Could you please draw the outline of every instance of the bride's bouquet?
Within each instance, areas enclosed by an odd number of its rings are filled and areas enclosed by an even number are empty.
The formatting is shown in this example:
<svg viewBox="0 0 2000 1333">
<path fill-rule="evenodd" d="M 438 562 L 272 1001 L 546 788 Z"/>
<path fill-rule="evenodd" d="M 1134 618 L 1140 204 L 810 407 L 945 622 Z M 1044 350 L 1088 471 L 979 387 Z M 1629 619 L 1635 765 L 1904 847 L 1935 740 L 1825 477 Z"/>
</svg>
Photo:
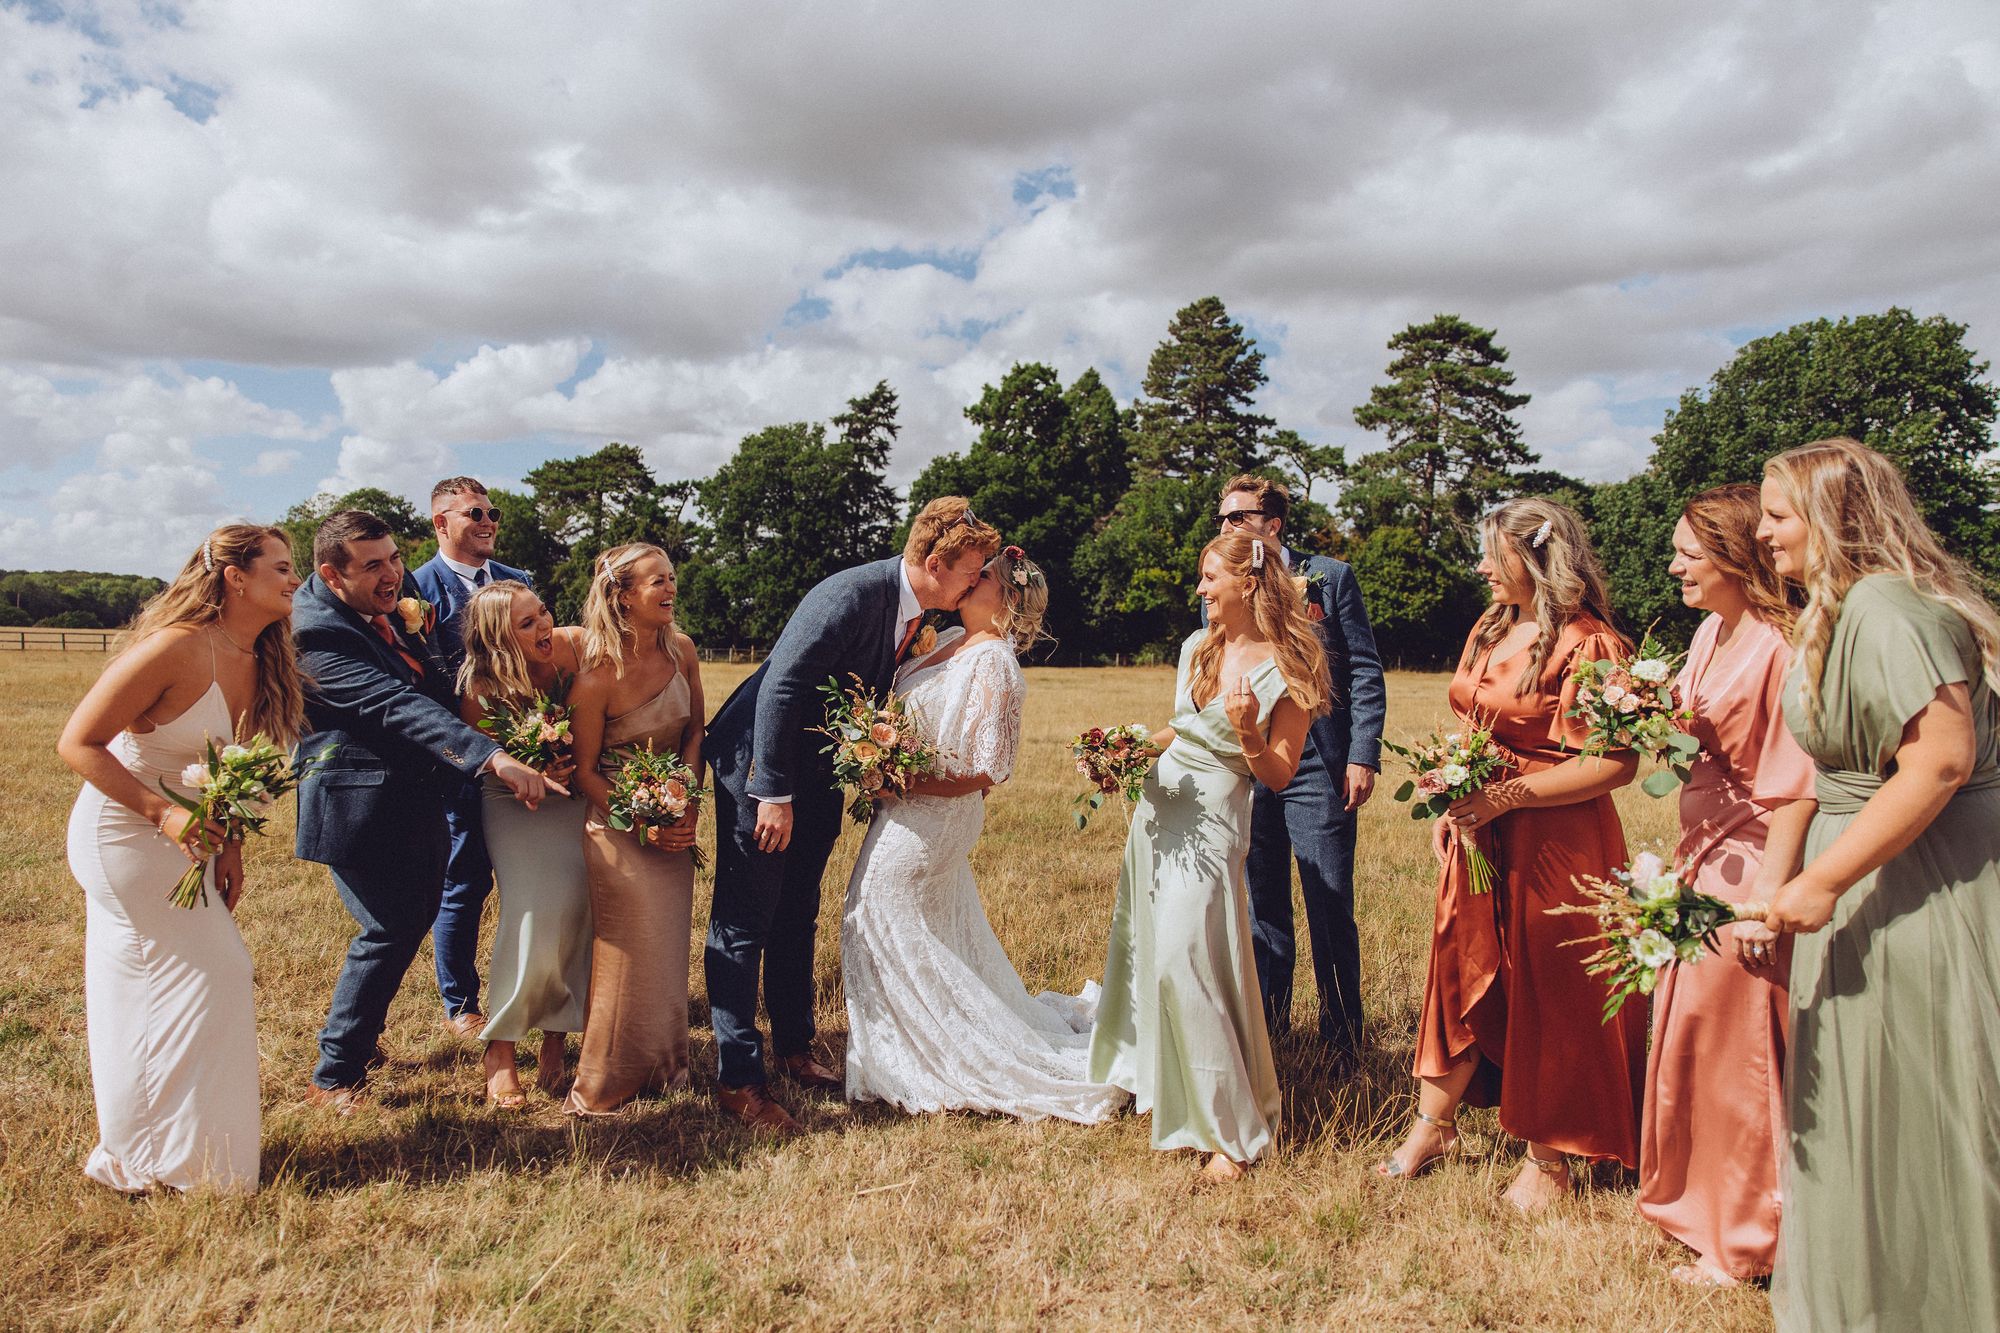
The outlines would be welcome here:
<svg viewBox="0 0 2000 1333">
<path fill-rule="evenodd" d="M 228 744 L 218 749 L 212 740 L 205 746 L 205 759 L 188 764 L 180 775 L 181 784 L 198 794 L 186 797 L 159 781 L 160 790 L 176 805 L 188 812 L 196 824 L 213 823 L 222 828 L 224 841 L 234 842 L 264 831 L 276 801 L 296 788 L 309 773 L 326 762 L 336 748 L 332 743 L 304 763 L 294 763 L 292 754 L 260 732 L 247 744 Z M 170 891 L 169 902 L 186 910 L 206 901 L 205 871 L 207 859 L 194 863 Z"/>
<path fill-rule="evenodd" d="M 831 740 L 820 752 L 833 754 L 835 783 L 855 791 L 846 811 L 855 822 L 866 823 L 873 815 L 874 802 L 884 794 L 905 795 L 914 781 L 935 771 L 939 758 L 937 750 L 924 738 L 915 712 L 903 697 L 889 691 L 879 702 L 870 697 L 857 676 L 853 688 L 843 691 L 832 677 L 818 689 L 827 699 L 826 725 L 814 729 Z"/>
<path fill-rule="evenodd" d="M 559 673 L 554 686 L 525 701 L 482 696 L 477 699 L 483 711 L 476 728 L 499 742 L 506 754 L 544 773 L 567 757 L 571 744 L 571 711 L 566 702 L 571 677 Z M 550 781 L 551 788 L 564 796 L 570 795 L 561 785 Z"/>
<path fill-rule="evenodd" d="M 1398 787 L 1392 798 L 1400 802 L 1411 802 L 1411 817 L 1418 820 L 1442 816 L 1453 802 L 1470 796 L 1510 764 L 1504 753 L 1494 744 L 1490 728 L 1470 726 L 1448 733 L 1436 732 L 1407 746 L 1383 739 L 1383 746 L 1405 759 L 1415 776 Z M 1466 857 L 1472 894 L 1485 894 L 1492 888 L 1493 865 L 1470 838 L 1458 838 Z"/>
<path fill-rule="evenodd" d="M 1076 810 L 1074 817 L 1077 829 L 1085 829 L 1090 814 L 1098 811 L 1109 796 L 1121 793 L 1128 804 L 1136 803 L 1157 751 L 1153 747 L 1150 731 L 1138 723 L 1108 728 L 1092 728 L 1073 737 L 1070 745 L 1078 773 L 1092 783 L 1095 790 L 1075 796 L 1073 803 L 1086 808 Z"/>
<path fill-rule="evenodd" d="M 1686 653 L 1668 653 L 1647 634 L 1632 657 L 1579 662 L 1571 671 L 1576 687 L 1574 706 L 1564 715 L 1585 720 L 1588 730 L 1583 754 L 1602 755 L 1612 750 L 1634 750 L 1664 765 L 1646 778 L 1642 789 L 1658 798 L 1688 778 L 1690 766 L 1699 753 L 1701 743 L 1684 729 L 1693 714 L 1681 706 L 1675 682 Z"/>
<path fill-rule="evenodd" d="M 611 752 L 619 763 L 611 778 L 606 824 L 618 832 L 635 832 L 643 841 L 650 829 L 670 827 L 691 816 L 709 792 L 697 784 L 696 775 L 675 751 L 657 752 L 648 741 L 647 745 L 619 747 Z M 706 866 L 706 855 L 698 845 L 688 849 L 695 868 Z"/>
<path fill-rule="evenodd" d="M 1762 903 L 1735 904 L 1697 891 L 1655 853 L 1647 852 L 1634 857 L 1628 867 L 1614 871 L 1611 879 L 1579 875 L 1573 880 L 1590 902 L 1546 908 L 1547 913 L 1593 915 L 1602 930 L 1595 936 L 1567 943 L 1600 946 L 1583 961 L 1587 972 L 1604 980 L 1611 989 L 1602 1016 L 1607 1023 L 1633 993 L 1651 995 L 1663 969 L 1674 964 L 1698 962 L 1703 949 L 1715 950 L 1718 929 L 1737 920 L 1761 920 L 1768 907 Z"/>
</svg>

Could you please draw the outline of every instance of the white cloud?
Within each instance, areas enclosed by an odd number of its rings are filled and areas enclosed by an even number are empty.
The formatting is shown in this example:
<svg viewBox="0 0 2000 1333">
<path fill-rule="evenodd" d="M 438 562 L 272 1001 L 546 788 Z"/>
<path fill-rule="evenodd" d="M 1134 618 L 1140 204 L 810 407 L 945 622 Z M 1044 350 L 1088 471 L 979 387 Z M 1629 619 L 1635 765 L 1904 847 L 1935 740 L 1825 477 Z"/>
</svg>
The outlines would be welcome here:
<svg viewBox="0 0 2000 1333">
<path fill-rule="evenodd" d="M 165 573 L 174 570 L 215 526 L 247 517 L 232 509 L 219 484 L 217 464 L 197 454 L 185 439 L 165 440 L 116 431 L 103 442 L 93 470 L 64 479 L 42 506 L 45 517 L 0 522 L 0 567 L 75 568 Z"/>
<path fill-rule="evenodd" d="M 299 450 L 263 450 L 258 453 L 249 467 L 245 469 L 247 475 L 261 477 L 278 476 L 291 472 L 304 457 Z"/>
</svg>

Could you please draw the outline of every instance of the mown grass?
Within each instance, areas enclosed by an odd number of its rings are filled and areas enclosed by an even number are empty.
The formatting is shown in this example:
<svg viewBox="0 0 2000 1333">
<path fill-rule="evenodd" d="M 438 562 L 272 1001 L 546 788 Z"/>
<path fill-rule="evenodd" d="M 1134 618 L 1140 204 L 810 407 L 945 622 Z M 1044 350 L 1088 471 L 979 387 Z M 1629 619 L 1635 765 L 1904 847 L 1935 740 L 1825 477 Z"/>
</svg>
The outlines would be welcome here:
<svg viewBox="0 0 2000 1333">
<path fill-rule="evenodd" d="M 1382 1187 L 1368 1171 L 1407 1123 L 1413 1014 L 1423 978 L 1434 871 L 1421 830 L 1383 796 L 1366 810 L 1357 869 L 1373 1047 L 1357 1077 L 1335 1080 L 1296 1044 L 1279 1049 L 1287 1113 L 1281 1149 L 1235 1188 L 1197 1189 L 1192 1157 L 1151 1152 L 1142 1120 L 1089 1128 L 956 1115 L 914 1118 L 780 1089 L 813 1132 L 778 1146 L 724 1124 L 709 1107 L 713 1062 L 697 946 L 692 984 L 696 1085 L 623 1120 L 579 1127 L 538 1096 L 513 1115 L 481 1106 L 477 1051 L 442 1034 L 427 948 L 395 1005 L 371 1108 L 344 1122 L 301 1105 L 316 1032 L 350 928 L 323 869 L 289 860 L 289 823 L 251 851 L 251 890 L 238 916 L 256 961 L 266 1187 L 256 1197 L 118 1197 L 80 1173 L 95 1136 L 84 1033 L 81 896 L 64 863 L 64 826 L 77 785 L 51 752 L 60 724 L 102 659 L 49 654 L 0 660 L 9 709 L 0 761 L 0 1145 L 0 1326 L 82 1328 L 177 1326 L 639 1328 L 709 1325 L 1122 1325 L 1756 1329 L 1770 1322 L 1760 1292 L 1689 1292 L 1665 1275 L 1685 1255 L 1634 1216 L 1630 1180 L 1600 1169 L 1590 1190 L 1540 1220 L 1521 1221 L 1498 1197 L 1520 1154 L 1483 1112 L 1467 1116 L 1484 1151 L 1408 1187 Z M 993 800 L 976 867 L 992 921 L 1030 986 L 1072 989 L 1099 974 L 1124 822 L 1111 813 L 1073 833 L 1065 738 L 1087 722 L 1165 718 L 1170 673 L 1135 670 L 1032 670 L 1022 767 Z M 845 1032 L 837 953 L 839 899 L 859 836 L 849 833 L 830 866 L 819 942 L 820 1022 L 836 1058 Z M 1442 713 L 1443 677 L 1392 677 L 1392 733 L 1424 730 Z M 1633 793 L 1620 798 L 1635 842 L 1669 836 L 1671 808 Z M 708 697 L 720 701 L 744 669 L 709 666 Z M 1310 981 L 1301 970 L 1298 1027 L 1312 1028 Z M 696 942 L 705 928 L 706 882 L 697 889 Z"/>
</svg>

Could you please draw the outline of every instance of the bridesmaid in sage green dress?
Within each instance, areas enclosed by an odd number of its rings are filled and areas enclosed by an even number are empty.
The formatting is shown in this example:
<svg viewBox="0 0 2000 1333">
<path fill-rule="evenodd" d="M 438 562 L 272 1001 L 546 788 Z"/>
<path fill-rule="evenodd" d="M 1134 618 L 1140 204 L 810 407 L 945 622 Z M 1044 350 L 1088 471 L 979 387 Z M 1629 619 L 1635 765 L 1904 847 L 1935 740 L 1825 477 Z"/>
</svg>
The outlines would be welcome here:
<svg viewBox="0 0 2000 1333">
<path fill-rule="evenodd" d="M 484 839 L 495 871 L 499 903 L 489 975 L 489 1017 L 482 1032 L 487 1102 L 507 1111 L 526 1105 L 515 1062 L 515 1045 L 534 1029 L 543 1032 L 537 1060 L 537 1086 L 548 1096 L 559 1095 L 566 1072 L 566 1034 L 582 1030 L 591 970 L 592 914 L 583 851 L 584 800 L 553 793 L 533 810 L 521 805 L 496 778 L 482 777 Z M 477 726 L 488 699 L 526 701 L 578 674 L 581 630 L 558 627 L 532 588 L 511 581 L 488 584 L 473 595 L 462 613 L 465 659 L 458 684 L 463 719 Z M 556 783 L 569 783 L 575 764 L 567 754 L 547 772 Z"/>
<path fill-rule="evenodd" d="M 1234 1180 L 1272 1145 L 1282 1102 L 1254 967 L 1245 882 L 1253 779 L 1282 790 L 1296 769 L 1310 719 L 1326 709 L 1324 654 L 1295 581 L 1261 540 L 1231 531 L 1204 548 L 1199 586 L 1210 622 L 1182 645 L 1173 721 L 1153 741 L 1162 750 L 1133 814 L 1126 846 L 1088 1077 L 1133 1092 L 1137 1112 L 1152 1114 L 1152 1145 L 1159 1149 L 1193 1149 L 1209 1154 L 1203 1174 L 1217 1181 Z"/>
<path fill-rule="evenodd" d="M 1816 764 L 1818 810 L 1807 836 L 1804 868 L 1775 894 L 1766 925 L 1797 933 L 1790 984 L 1792 1027 L 1785 1086 L 1790 1131 L 1773 1305 L 1780 1329 L 2000 1329 L 2000 706 L 1995 693 L 2000 623 L 1973 575 L 1930 534 L 1891 462 L 1848 439 L 1794 448 L 1767 463 L 1759 534 L 1772 548 L 1777 569 L 1807 589 L 1784 704 L 1787 723 Z"/>
</svg>

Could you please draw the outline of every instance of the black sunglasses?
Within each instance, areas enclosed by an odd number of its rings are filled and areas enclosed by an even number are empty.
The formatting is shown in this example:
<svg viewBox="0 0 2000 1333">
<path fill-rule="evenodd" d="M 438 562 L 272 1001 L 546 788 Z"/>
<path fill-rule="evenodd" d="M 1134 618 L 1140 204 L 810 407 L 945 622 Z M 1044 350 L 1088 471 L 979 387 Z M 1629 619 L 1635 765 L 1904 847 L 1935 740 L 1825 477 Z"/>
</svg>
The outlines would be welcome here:
<svg viewBox="0 0 2000 1333">
<path fill-rule="evenodd" d="M 459 511 L 473 523 L 481 523 L 489 520 L 497 523 L 502 519 L 501 511 L 496 507 L 483 508 L 474 507 Z"/>
<path fill-rule="evenodd" d="M 1239 510 L 1217 514 L 1216 518 L 1217 526 L 1222 527 L 1239 524 L 1249 517 L 1269 517 L 1268 511 L 1261 508 L 1244 508 Z"/>
</svg>

